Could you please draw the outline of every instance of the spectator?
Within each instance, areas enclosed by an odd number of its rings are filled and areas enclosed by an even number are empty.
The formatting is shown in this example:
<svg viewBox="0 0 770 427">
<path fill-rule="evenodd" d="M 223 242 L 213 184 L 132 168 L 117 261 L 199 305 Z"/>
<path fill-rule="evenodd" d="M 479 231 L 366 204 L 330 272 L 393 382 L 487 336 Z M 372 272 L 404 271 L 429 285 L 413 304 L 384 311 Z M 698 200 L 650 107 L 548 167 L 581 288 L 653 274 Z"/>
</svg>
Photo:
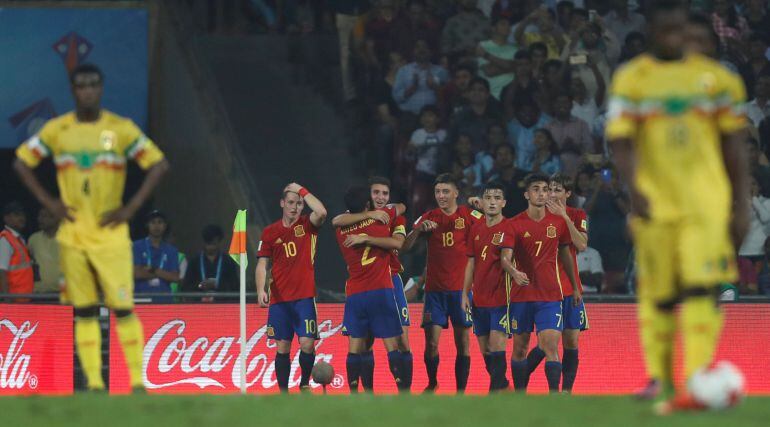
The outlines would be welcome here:
<svg viewBox="0 0 770 427">
<path fill-rule="evenodd" d="M 586 86 L 589 97 L 595 97 L 599 87 L 599 83 L 592 68 L 596 67 L 601 75 L 604 82 L 610 81 L 612 66 L 617 63 L 620 53 L 620 47 L 616 38 L 597 23 L 592 23 L 581 29 L 580 38 L 572 40 L 562 54 L 562 61 L 569 62 L 571 68 L 572 76 L 579 76 Z"/>
<path fill-rule="evenodd" d="M 2 209 L 2 216 L 4 227 L 0 232 L 0 293 L 23 294 L 31 294 L 34 289 L 34 276 L 31 258 L 25 241 L 21 233 L 26 225 L 26 217 L 23 206 L 17 202 L 10 202 Z M 18 300 L 18 302 L 26 302 L 26 300 Z"/>
<path fill-rule="evenodd" d="M 554 120 L 549 123 L 546 127 L 551 133 L 559 149 L 563 172 L 569 176 L 575 176 L 580 165 L 580 161 L 583 154 L 595 153 L 593 140 L 591 136 L 588 124 L 584 121 L 575 117 L 571 114 L 573 103 L 572 97 L 566 93 L 562 93 L 554 99 L 553 106 Z"/>
<path fill-rule="evenodd" d="M 396 35 L 395 28 L 395 21 L 397 13 L 393 0 L 377 0 L 373 9 L 368 12 L 368 18 L 359 19 L 353 32 L 357 50 L 365 65 L 371 69 L 384 70 L 384 66 L 387 61 L 389 53 L 394 51 Z"/>
<path fill-rule="evenodd" d="M 498 101 L 490 97 L 489 88 L 489 83 L 482 78 L 476 77 L 471 82 L 469 86 L 469 104 L 461 110 L 450 119 L 450 137 L 454 139 L 458 135 L 462 133 L 470 135 L 472 139 L 472 151 L 476 153 L 486 148 L 487 138 L 486 132 L 490 124 L 502 121 L 502 113 L 500 105 Z"/>
<path fill-rule="evenodd" d="M 459 0 L 460 11 L 449 19 L 444 26 L 441 39 L 442 53 L 450 57 L 453 62 L 463 57 L 473 57 L 480 41 L 489 39 L 490 29 L 489 21 L 477 7 L 477 0 Z"/>
<path fill-rule="evenodd" d="M 770 76 L 770 62 L 766 55 L 768 45 L 760 36 L 754 35 L 749 38 L 748 45 L 748 61 L 743 65 L 738 68 L 745 84 L 747 92 L 747 99 L 751 99 L 756 96 L 754 92 L 760 77 L 766 76 Z"/>
<path fill-rule="evenodd" d="M 29 239 L 29 251 L 35 262 L 39 271 L 39 276 L 34 285 L 34 292 L 39 293 L 50 293 L 59 292 L 60 288 L 60 282 L 63 277 L 60 269 L 59 258 L 59 245 L 56 239 L 56 232 L 58 231 L 59 221 L 45 208 L 41 208 L 38 214 L 38 224 L 40 230 L 32 234 Z"/>
<path fill-rule="evenodd" d="M 452 78 L 441 90 L 441 101 L 439 102 L 440 116 L 443 120 L 448 120 L 451 115 L 456 113 L 469 103 L 469 85 L 474 76 L 475 70 L 473 66 L 467 63 L 463 63 L 457 65 L 454 69 Z"/>
<path fill-rule="evenodd" d="M 453 178 L 459 185 L 460 200 L 465 200 L 470 196 L 475 194 L 474 187 L 480 178 L 481 174 L 475 161 L 475 156 L 472 147 L 472 140 L 469 135 L 460 133 L 457 137 L 453 147 L 453 151 L 448 169 Z"/>
<path fill-rule="evenodd" d="M 431 64 L 430 59 L 431 55 L 427 41 L 421 40 L 415 44 L 413 55 L 414 62 L 405 65 L 398 70 L 393 89 L 393 97 L 402 111 L 418 115 L 422 108 L 428 105 L 436 105 L 437 93 L 440 86 L 448 80 L 448 75 L 446 70 L 440 66 Z"/>
<path fill-rule="evenodd" d="M 507 19 L 511 22 L 519 22 L 525 15 L 525 2 L 512 0 L 496 0 L 492 6 L 491 15 L 491 19 L 494 20 L 501 17 Z"/>
<path fill-rule="evenodd" d="M 746 149 L 748 164 L 751 173 L 758 183 L 760 188 L 760 193 L 766 196 L 770 195 L 770 167 L 763 165 L 760 160 L 761 154 L 757 140 L 752 138 L 746 138 Z"/>
<path fill-rule="evenodd" d="M 411 136 L 409 144 L 411 150 L 415 151 L 417 158 L 415 179 L 429 185 L 434 182 L 438 172 L 439 157 L 442 146 L 446 143 L 447 135 L 446 130 L 438 128 L 439 121 L 438 112 L 434 106 L 427 106 L 422 109 L 420 116 L 420 123 L 422 127 L 414 131 Z"/>
<path fill-rule="evenodd" d="M 239 292 L 239 268 L 232 258 L 222 251 L 222 245 L 224 237 L 222 229 L 216 225 L 206 225 L 201 232 L 204 244 L 202 253 L 190 260 L 190 268 L 187 273 L 182 288 L 184 292 Z"/>
<path fill-rule="evenodd" d="M 404 55 L 408 55 L 418 40 L 425 40 L 428 44 L 432 52 L 440 52 L 440 47 L 439 43 L 441 31 L 440 23 L 427 12 L 424 0 L 410 0 L 405 11 L 397 16 L 394 26 L 394 48 Z"/>
<path fill-rule="evenodd" d="M 509 142 L 515 147 L 516 157 L 516 167 L 524 171 L 531 171 L 534 163 L 534 159 L 537 149 L 534 143 L 534 133 L 536 129 L 545 127 L 549 123 L 549 119 L 543 115 L 534 100 L 530 98 L 522 98 L 514 102 L 514 117 L 508 124 L 507 129 Z"/>
<path fill-rule="evenodd" d="M 722 47 L 732 50 L 740 50 L 739 43 L 748 33 L 749 29 L 745 19 L 737 14 L 736 10 L 733 4 L 727 0 L 713 0 L 713 11 L 711 15 L 712 25 L 720 40 Z"/>
<path fill-rule="evenodd" d="M 505 113 L 507 119 L 513 118 L 515 109 L 514 100 L 529 99 L 534 100 L 539 97 L 541 91 L 540 86 L 537 80 L 534 76 L 531 55 L 527 50 L 520 50 L 515 54 L 514 80 L 503 89 L 502 96 L 503 106 Z"/>
<path fill-rule="evenodd" d="M 591 195 L 584 205 L 584 209 L 591 220 L 591 226 L 589 230 L 589 241 L 592 247 L 598 251 L 603 261 L 606 285 L 603 290 L 604 293 L 626 293 L 626 287 L 624 281 L 624 274 L 629 258 L 629 252 L 631 247 L 626 230 L 626 217 L 629 212 L 629 199 L 627 195 L 622 189 L 615 170 L 609 167 L 595 174 L 592 184 L 593 188 Z"/>
<path fill-rule="evenodd" d="M 562 0 L 557 3 L 556 8 L 557 23 L 563 32 L 569 32 L 573 12 L 575 8 L 574 2 L 567 0 Z"/>
<path fill-rule="evenodd" d="M 625 38 L 619 61 L 619 63 L 624 63 L 634 58 L 645 51 L 646 47 L 646 38 L 642 32 L 629 32 Z"/>
<path fill-rule="evenodd" d="M 770 44 L 770 16 L 767 12 L 767 0 L 747 0 L 745 3 L 745 7 L 743 15 L 749 28 L 753 34 L 761 36 L 765 41 L 766 43 Z"/>
<path fill-rule="evenodd" d="M 580 279 L 583 286 L 583 291 L 587 293 L 600 292 L 602 288 L 604 273 L 601 256 L 597 250 L 588 246 L 585 250 L 577 253 L 577 262 Z"/>
<path fill-rule="evenodd" d="M 600 106 L 604 105 L 604 100 L 606 91 L 606 87 L 602 76 L 595 64 L 589 61 L 589 66 L 593 72 L 598 85 L 597 90 L 594 97 L 589 97 L 586 87 L 582 79 L 578 76 L 573 76 L 570 87 L 570 92 L 573 98 L 573 103 L 571 113 L 573 116 L 584 121 L 591 127 L 599 114 Z"/>
<path fill-rule="evenodd" d="M 629 0 L 614 0 L 612 9 L 603 19 L 608 30 L 611 31 L 618 40 L 625 40 L 628 34 L 632 32 L 640 32 L 644 31 L 646 23 L 644 16 L 636 12 L 629 10 Z"/>
<path fill-rule="evenodd" d="M 528 51 L 530 55 L 532 68 L 532 74 L 536 80 L 541 80 L 543 77 L 543 71 L 544 65 L 548 59 L 548 52 L 547 48 L 545 44 L 541 42 L 535 42 L 530 45 Z"/>
<path fill-rule="evenodd" d="M 508 145 L 503 145 L 498 147 L 494 157 L 494 167 L 490 174 L 488 181 L 498 181 L 503 182 L 506 186 L 506 205 L 503 209 L 504 216 L 511 217 L 521 212 L 527 208 L 527 203 L 523 196 L 524 192 L 524 186 L 523 182 L 527 173 L 516 168 L 514 161 L 515 157 L 512 148 Z"/>
<path fill-rule="evenodd" d="M 689 17 L 685 33 L 685 42 L 687 50 L 699 53 L 713 58 L 730 70 L 737 73 L 739 72 L 738 68 L 735 64 L 735 60 L 727 55 L 727 50 L 722 47 L 720 40 L 711 23 L 711 19 L 707 16 L 700 13 L 692 13 Z"/>
<path fill-rule="evenodd" d="M 387 71 L 382 79 L 374 84 L 372 96 L 372 102 L 376 108 L 377 128 L 374 141 L 376 146 L 374 150 L 375 168 L 381 176 L 391 176 L 394 150 L 394 142 L 399 125 L 398 118 L 400 109 L 392 96 L 396 73 L 405 63 L 401 54 L 397 52 L 391 52 L 389 56 Z"/>
<path fill-rule="evenodd" d="M 564 34 L 561 30 L 555 23 L 554 12 L 543 6 L 538 8 L 517 24 L 513 34 L 513 39 L 518 47 L 528 49 L 531 44 L 537 42 L 541 42 L 545 44 L 548 50 L 548 58 L 553 59 L 558 59 L 561 52 L 566 44 L 566 40 Z M 529 26 L 534 26 L 538 29 L 534 31 L 528 31 Z"/>
<path fill-rule="evenodd" d="M 572 200 L 568 201 L 570 205 L 583 210 L 585 203 L 592 194 L 592 188 L 593 171 L 589 168 L 584 167 L 577 173 L 575 181 L 575 189 L 572 193 Z"/>
<path fill-rule="evenodd" d="M 491 39 L 483 41 L 479 44 L 477 50 L 479 74 L 489 82 L 490 88 L 490 92 L 495 99 L 501 99 L 501 93 L 504 87 L 508 85 L 514 78 L 513 70 L 514 68 L 514 56 L 516 52 L 516 48 L 507 42 L 510 31 L 510 22 L 505 18 L 499 18 L 493 22 Z"/>
<path fill-rule="evenodd" d="M 550 132 L 546 129 L 536 129 L 534 136 L 534 143 L 537 149 L 534 160 L 532 172 L 539 172 L 551 175 L 561 171 L 561 164 L 559 156 L 558 148 Z"/>
<path fill-rule="evenodd" d="M 770 233 L 770 200 L 760 194 L 760 189 L 757 180 L 752 177 L 751 182 L 751 206 L 752 206 L 749 229 L 738 251 L 739 256 L 738 260 L 740 275 L 741 292 L 756 293 L 757 289 L 757 272 L 756 268 L 758 264 L 764 257 L 764 244 Z"/>
<path fill-rule="evenodd" d="M 569 69 L 559 60 L 552 59 L 546 61 L 542 68 L 542 75 L 539 83 L 540 91 L 536 99 L 541 109 L 548 114 L 552 116 L 553 99 L 557 96 L 565 91 L 565 87 L 569 86 L 568 73 Z"/>
<path fill-rule="evenodd" d="M 746 105 L 746 111 L 747 115 L 755 127 L 759 128 L 761 122 L 770 116 L 770 74 L 762 75 L 757 78 L 754 92 L 755 98 Z"/>
<path fill-rule="evenodd" d="M 158 210 L 153 210 L 147 216 L 146 225 L 148 234 L 145 238 L 133 242 L 133 252 L 135 287 L 135 293 L 172 293 L 171 283 L 180 281 L 179 260 L 178 250 L 173 246 L 165 241 L 168 230 L 167 216 Z M 172 297 L 153 297 L 153 302 L 172 302 Z"/>
<path fill-rule="evenodd" d="M 493 154 L 500 145 L 507 145 L 506 134 L 505 128 L 501 122 L 495 122 L 491 123 L 487 129 L 487 151 Z"/>
<path fill-rule="evenodd" d="M 347 102 L 352 100 L 356 97 L 356 93 L 350 65 L 350 42 L 352 33 L 360 16 L 366 13 L 369 8 L 369 0 L 330 0 L 330 5 L 335 14 L 336 26 L 339 40 L 341 73 L 343 90 L 343 100 Z"/>
</svg>

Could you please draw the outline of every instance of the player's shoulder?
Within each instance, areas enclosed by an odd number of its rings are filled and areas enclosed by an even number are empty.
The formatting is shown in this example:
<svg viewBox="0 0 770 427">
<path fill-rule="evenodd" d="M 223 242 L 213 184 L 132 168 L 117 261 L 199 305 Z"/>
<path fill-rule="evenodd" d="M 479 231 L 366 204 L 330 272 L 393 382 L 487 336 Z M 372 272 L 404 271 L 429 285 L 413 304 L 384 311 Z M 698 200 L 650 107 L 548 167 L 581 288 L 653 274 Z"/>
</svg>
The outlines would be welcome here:
<svg viewBox="0 0 770 427">
<path fill-rule="evenodd" d="M 264 227 L 262 231 L 262 240 L 269 238 L 275 234 L 278 229 L 279 231 L 279 227 L 283 227 L 281 221 L 283 220 L 278 220 Z"/>
<path fill-rule="evenodd" d="M 76 123 L 76 117 L 74 111 L 71 111 L 58 116 L 46 121 L 41 128 L 39 133 L 48 132 L 57 132 L 65 130 L 72 125 Z"/>
<path fill-rule="evenodd" d="M 648 72 L 656 67 L 655 61 L 647 54 L 640 54 L 634 58 L 620 65 L 613 75 L 613 80 L 618 81 L 623 81 L 638 75 Z"/>
<path fill-rule="evenodd" d="M 132 119 L 120 115 L 111 111 L 104 109 L 103 108 L 101 113 L 103 122 L 109 126 L 122 126 L 135 125 Z"/>
<path fill-rule="evenodd" d="M 469 206 L 465 205 L 459 205 L 457 212 L 460 216 L 467 217 L 471 217 L 477 220 L 483 218 L 483 213 Z"/>
<path fill-rule="evenodd" d="M 568 216 L 573 219 L 579 219 L 587 217 L 586 213 L 583 209 L 574 207 L 567 206 L 566 209 Z"/>
</svg>

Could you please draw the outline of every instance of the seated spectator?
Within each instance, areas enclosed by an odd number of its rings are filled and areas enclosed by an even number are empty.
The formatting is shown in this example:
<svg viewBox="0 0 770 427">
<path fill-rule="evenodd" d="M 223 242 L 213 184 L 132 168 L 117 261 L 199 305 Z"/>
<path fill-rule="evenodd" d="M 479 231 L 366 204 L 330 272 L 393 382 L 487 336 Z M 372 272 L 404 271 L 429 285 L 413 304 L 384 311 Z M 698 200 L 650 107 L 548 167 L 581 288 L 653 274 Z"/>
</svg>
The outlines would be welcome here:
<svg viewBox="0 0 770 427">
<path fill-rule="evenodd" d="M 611 11 L 602 18 L 606 26 L 615 36 L 619 40 L 625 40 L 629 33 L 634 32 L 641 32 L 645 30 L 646 20 L 642 14 L 629 10 L 629 0 L 615 0 Z"/>
<path fill-rule="evenodd" d="M 745 19 L 737 13 L 734 5 L 729 0 L 714 0 L 712 5 L 713 9 L 711 16 L 712 25 L 720 40 L 722 47 L 731 50 L 740 50 L 739 46 L 740 42 L 748 33 L 749 29 Z"/>
<path fill-rule="evenodd" d="M 52 293 L 59 292 L 60 288 L 60 282 L 63 277 L 60 269 L 59 258 L 59 245 L 56 239 L 56 232 L 58 231 L 59 221 L 45 208 L 41 208 L 38 214 L 38 224 L 40 230 L 32 234 L 29 239 L 28 247 L 39 273 L 38 277 L 34 284 L 34 293 Z"/>
<path fill-rule="evenodd" d="M 545 126 L 551 133 L 559 149 L 563 173 L 570 176 L 575 176 L 580 165 L 581 157 L 585 154 L 595 153 L 594 144 L 588 125 L 586 122 L 573 116 L 571 113 L 573 102 L 572 97 L 566 93 L 562 93 L 555 98 L 553 104 L 554 119 L 550 123 Z"/>
<path fill-rule="evenodd" d="M 494 157 L 494 166 L 487 181 L 498 181 L 506 184 L 506 205 L 503 209 L 504 216 L 511 217 L 521 212 L 527 208 L 527 203 L 523 196 L 524 192 L 524 179 L 527 175 L 527 172 L 519 170 L 515 165 L 514 161 L 515 157 L 512 148 L 508 145 L 503 145 L 498 147 Z"/>
<path fill-rule="evenodd" d="M 606 286 L 602 289 L 602 293 L 623 293 L 627 291 L 624 278 L 631 246 L 627 233 L 626 218 L 629 212 L 629 198 L 622 188 L 616 172 L 613 168 L 608 167 L 596 173 L 592 182 L 592 193 L 584 205 L 584 209 L 591 220 L 591 226 L 589 230 L 589 241 L 592 247 L 598 251 L 603 261 Z"/>
<path fill-rule="evenodd" d="M 754 93 L 755 97 L 746 106 L 746 114 L 755 127 L 759 128 L 761 122 L 770 116 L 770 74 L 759 76 L 756 82 Z"/>
<path fill-rule="evenodd" d="M 132 246 L 134 267 L 135 289 L 135 294 L 148 293 L 172 293 L 171 284 L 180 280 L 179 267 L 178 263 L 179 259 L 178 250 L 165 241 L 168 230 L 168 224 L 166 215 L 156 209 L 148 214 L 146 224 L 148 234 L 146 238 L 134 241 Z M 165 298 L 161 297 L 153 297 L 153 302 L 172 302 L 171 296 Z"/>
<path fill-rule="evenodd" d="M 535 130 L 546 126 L 549 122 L 549 118 L 542 113 L 533 99 L 529 98 L 520 98 L 514 102 L 514 118 L 507 124 L 507 130 L 509 143 L 515 147 L 516 157 L 516 167 L 524 171 L 531 171 L 532 169 L 537 148 L 534 143 L 534 136 Z"/>
<path fill-rule="evenodd" d="M 461 63 L 455 67 L 450 81 L 441 88 L 439 105 L 440 116 L 443 121 L 448 121 L 449 117 L 458 112 L 469 103 L 469 85 L 475 74 L 475 68 L 467 63 Z"/>
<path fill-rule="evenodd" d="M 558 148 L 550 132 L 545 129 L 538 129 L 535 131 L 534 142 L 537 149 L 534 160 L 532 172 L 539 172 L 551 175 L 561 171 L 561 164 L 559 156 Z"/>
<path fill-rule="evenodd" d="M 459 187 L 460 200 L 464 200 L 475 194 L 475 188 L 480 185 L 479 181 L 482 174 L 479 168 L 475 161 L 475 155 L 472 146 L 472 141 L 470 136 L 466 134 L 459 134 L 455 141 L 448 168 L 443 168 L 448 170 Z"/>
<path fill-rule="evenodd" d="M 738 261 L 740 276 L 741 292 L 746 293 L 756 293 L 757 289 L 757 274 L 756 265 L 764 258 L 764 244 L 770 234 L 770 200 L 760 194 L 760 188 L 757 180 L 752 177 L 751 182 L 751 199 L 750 224 L 749 229 L 738 251 L 739 256 Z"/>
<path fill-rule="evenodd" d="M 587 293 L 593 293 L 601 291 L 603 283 L 604 271 L 601 256 L 597 250 L 589 246 L 583 251 L 577 253 L 577 262 L 580 279 L 583 286 L 583 291 Z"/>
<path fill-rule="evenodd" d="M 459 11 L 455 15 L 448 19 L 442 31 L 441 44 L 441 52 L 449 57 L 452 62 L 457 61 L 464 57 L 470 58 L 475 56 L 475 51 L 480 41 L 489 39 L 490 29 L 490 24 L 488 19 L 477 7 L 477 0 L 459 0 Z"/>
<path fill-rule="evenodd" d="M 553 59 L 558 59 L 560 54 L 566 43 L 565 35 L 555 23 L 555 13 L 545 6 L 541 6 L 535 10 L 520 22 L 516 26 L 513 35 L 513 41 L 520 48 L 528 49 L 531 44 L 537 42 L 541 42 L 545 44 L 548 50 L 548 58 Z M 535 27 L 534 31 L 528 27 Z"/>
<path fill-rule="evenodd" d="M 222 229 L 216 225 L 207 225 L 202 229 L 203 249 L 199 255 L 190 259 L 190 266 L 182 286 L 183 292 L 239 292 L 239 267 L 227 253 L 223 252 L 222 247 L 224 236 Z M 211 301 L 209 298 L 204 301 Z"/>
<path fill-rule="evenodd" d="M 631 32 L 624 38 L 624 44 L 621 50 L 621 55 L 619 59 L 619 63 L 624 63 L 634 58 L 645 51 L 646 47 L 646 38 L 642 32 Z"/>
<path fill-rule="evenodd" d="M 482 41 L 477 49 L 479 75 L 484 78 L 489 82 L 491 95 L 498 100 L 501 99 L 501 93 L 504 87 L 508 85 L 514 78 L 513 70 L 514 68 L 514 56 L 517 49 L 512 45 L 507 42 L 510 31 L 510 22 L 505 18 L 499 18 L 493 22 L 491 39 Z"/>
<path fill-rule="evenodd" d="M 486 151 L 490 154 L 496 152 L 497 147 L 501 145 L 507 145 L 507 141 L 506 132 L 504 125 L 500 122 L 497 122 L 490 124 L 487 130 L 487 147 Z"/>
<path fill-rule="evenodd" d="M 595 22 L 587 25 L 580 30 L 580 37 L 572 40 L 562 53 L 561 60 L 569 65 L 572 76 L 579 76 L 586 86 L 589 97 L 595 97 L 599 88 L 599 84 L 592 68 L 596 67 L 601 75 L 604 82 L 610 81 L 612 67 L 617 63 L 620 55 L 620 47 L 619 43 L 613 34 Z M 592 66 L 587 65 L 590 61 Z"/>
<path fill-rule="evenodd" d="M 437 93 L 440 86 L 448 80 L 448 73 L 443 67 L 431 64 L 430 59 L 431 54 L 427 42 L 420 40 L 415 44 L 413 55 L 414 62 L 402 66 L 397 72 L 393 90 L 393 97 L 402 111 L 418 115 L 422 108 L 428 105 L 436 105 Z"/>
<path fill-rule="evenodd" d="M 486 132 L 490 124 L 502 121 L 502 110 L 499 102 L 490 96 L 489 89 L 489 84 L 484 78 L 476 77 L 471 82 L 469 86 L 469 104 L 453 116 L 450 120 L 450 139 L 454 139 L 461 133 L 471 136 L 473 145 L 472 149 L 474 153 L 484 150 L 486 148 L 487 138 Z"/>
<path fill-rule="evenodd" d="M 394 49 L 403 55 L 407 55 L 411 53 L 412 48 L 418 40 L 425 40 L 428 44 L 432 52 L 440 52 L 440 43 L 441 27 L 439 22 L 428 13 L 424 0 L 410 0 L 405 10 L 395 20 L 393 32 L 393 45 Z"/>
<path fill-rule="evenodd" d="M 506 119 L 510 119 L 514 117 L 514 100 L 527 99 L 536 100 L 540 95 L 541 90 L 539 82 L 534 76 L 532 62 L 530 53 L 524 50 L 520 50 L 515 54 L 514 76 L 514 80 L 504 88 L 501 95 Z"/>
<path fill-rule="evenodd" d="M 584 121 L 591 127 L 594 123 L 604 102 L 606 90 L 605 83 L 603 77 L 593 62 L 589 61 L 589 66 L 593 72 L 597 83 L 597 90 L 594 97 L 589 97 L 586 87 L 582 79 L 577 75 L 571 78 L 570 92 L 573 98 L 573 104 L 571 114 L 575 117 Z"/>
<path fill-rule="evenodd" d="M 747 24 L 752 33 L 763 37 L 766 43 L 770 44 L 770 15 L 767 11 L 767 0 L 746 0 L 743 15 Z"/>
<path fill-rule="evenodd" d="M 768 44 L 760 36 L 754 35 L 749 38 L 748 60 L 746 63 L 738 68 L 745 84 L 747 92 L 747 99 L 752 99 L 756 96 L 755 91 L 760 78 L 770 76 L 770 62 L 766 55 L 768 48 Z"/>
<path fill-rule="evenodd" d="M 414 131 L 411 136 L 409 144 L 410 149 L 416 153 L 416 173 L 415 180 L 429 184 L 433 183 L 438 173 L 439 156 L 443 146 L 447 141 L 447 131 L 438 127 L 439 122 L 438 111 L 434 106 L 427 106 L 422 109 L 420 116 L 420 123 L 422 127 Z"/>
<path fill-rule="evenodd" d="M 552 59 L 546 61 L 542 68 L 541 78 L 539 82 L 539 86 L 540 90 L 536 99 L 541 109 L 548 114 L 552 116 L 553 99 L 557 96 L 565 91 L 565 88 L 569 87 L 569 68 L 559 60 Z"/>
<path fill-rule="evenodd" d="M 532 64 L 532 74 L 536 80 L 541 80 L 543 76 L 543 67 L 548 59 L 548 52 L 547 48 L 545 44 L 541 42 L 535 42 L 530 45 L 528 51 L 530 55 Z"/>
</svg>

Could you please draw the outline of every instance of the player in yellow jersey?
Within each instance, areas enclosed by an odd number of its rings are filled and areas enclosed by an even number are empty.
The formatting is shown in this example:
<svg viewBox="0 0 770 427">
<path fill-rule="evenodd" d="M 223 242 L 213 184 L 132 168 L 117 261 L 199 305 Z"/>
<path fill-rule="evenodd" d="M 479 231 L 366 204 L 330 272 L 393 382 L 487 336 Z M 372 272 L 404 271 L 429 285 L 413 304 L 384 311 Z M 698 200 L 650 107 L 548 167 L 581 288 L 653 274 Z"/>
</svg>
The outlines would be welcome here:
<svg viewBox="0 0 770 427">
<path fill-rule="evenodd" d="M 717 283 L 736 280 L 735 247 L 742 241 L 748 226 L 748 167 L 743 149 L 745 92 L 740 79 L 713 60 L 695 53 L 686 54 L 683 49 L 687 10 L 682 4 L 671 1 L 661 1 L 653 9 L 650 26 L 651 51 L 631 61 L 616 72 L 612 84 L 606 134 L 611 143 L 617 165 L 630 190 L 632 205 L 631 223 L 638 266 L 639 317 L 642 343 L 648 371 L 655 385 L 670 386 L 672 382 L 672 361 L 676 321 L 673 310 L 681 302 L 680 331 L 684 339 L 684 366 L 686 379 L 712 361 L 723 321 L 717 303 Z M 661 407 L 665 412 L 692 407 L 692 403 L 683 390 Z"/>
<path fill-rule="evenodd" d="M 100 104 L 103 91 L 103 74 L 95 65 L 83 64 L 73 70 L 70 77 L 71 88 L 75 102 L 75 110 L 50 120 L 38 132 L 17 149 L 14 167 L 23 182 L 43 206 L 63 221 L 57 234 L 60 250 L 60 261 L 66 284 L 66 297 L 74 305 L 76 350 L 86 376 L 89 390 L 101 390 L 105 388 L 101 373 L 101 335 L 98 319 L 99 289 L 104 296 L 105 303 L 117 316 L 117 332 L 129 369 L 131 386 L 135 389 L 142 389 L 142 358 L 144 339 L 142 325 L 133 312 L 133 268 L 131 246 L 127 222 L 146 200 L 169 167 L 162 153 L 132 121 L 103 109 Z M 32 170 L 46 157 L 52 157 L 57 170 L 57 181 L 61 199 L 55 198 L 45 190 Z M 126 205 L 122 205 L 127 160 L 133 160 L 147 172 L 141 186 Z"/>
</svg>

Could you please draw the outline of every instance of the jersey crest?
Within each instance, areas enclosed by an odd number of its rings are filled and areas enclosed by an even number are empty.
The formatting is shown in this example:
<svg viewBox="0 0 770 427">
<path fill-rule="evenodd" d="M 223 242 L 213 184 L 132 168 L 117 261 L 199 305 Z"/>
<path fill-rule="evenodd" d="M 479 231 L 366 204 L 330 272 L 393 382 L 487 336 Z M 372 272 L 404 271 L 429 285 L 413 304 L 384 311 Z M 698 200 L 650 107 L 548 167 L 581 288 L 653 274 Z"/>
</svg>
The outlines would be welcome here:
<svg viewBox="0 0 770 427">
<path fill-rule="evenodd" d="M 103 130 L 100 134 L 100 144 L 105 151 L 112 151 L 116 144 L 117 140 L 117 136 L 115 132 L 110 130 Z"/>
<path fill-rule="evenodd" d="M 298 225 L 294 227 L 294 231 L 295 237 L 301 237 L 305 235 L 305 233 L 303 225 Z"/>
<path fill-rule="evenodd" d="M 557 234 L 557 230 L 555 226 L 551 225 L 549 225 L 546 229 L 546 236 L 549 238 L 556 238 Z"/>
<path fill-rule="evenodd" d="M 492 243 L 495 245 L 499 245 L 502 243 L 503 239 L 503 233 L 501 232 L 497 232 L 499 233 L 495 233 L 492 238 Z"/>
<path fill-rule="evenodd" d="M 465 223 L 464 218 L 457 218 L 455 221 L 455 229 L 464 229 L 465 227 Z"/>
</svg>

